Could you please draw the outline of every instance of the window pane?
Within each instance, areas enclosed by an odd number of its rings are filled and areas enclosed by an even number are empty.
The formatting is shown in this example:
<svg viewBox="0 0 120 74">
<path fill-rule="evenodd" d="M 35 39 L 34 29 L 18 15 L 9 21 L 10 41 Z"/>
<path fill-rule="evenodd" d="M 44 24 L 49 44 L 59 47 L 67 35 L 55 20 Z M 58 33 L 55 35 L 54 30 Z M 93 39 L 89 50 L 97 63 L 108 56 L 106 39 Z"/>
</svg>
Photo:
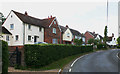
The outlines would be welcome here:
<svg viewBox="0 0 120 74">
<path fill-rule="evenodd" d="M 31 25 L 28 25 L 28 29 L 31 29 Z"/>
<path fill-rule="evenodd" d="M 31 41 L 31 36 L 28 36 L 28 41 Z"/>
<path fill-rule="evenodd" d="M 39 29 L 40 33 L 42 29 L 40 26 Z"/>
<path fill-rule="evenodd" d="M 14 25 L 12 24 L 10 24 L 10 29 L 13 29 L 14 27 Z"/>
<path fill-rule="evenodd" d="M 18 35 L 16 35 L 16 40 L 18 40 Z"/>
<path fill-rule="evenodd" d="M 6 36 L 6 40 L 9 41 L 9 36 Z"/>
</svg>

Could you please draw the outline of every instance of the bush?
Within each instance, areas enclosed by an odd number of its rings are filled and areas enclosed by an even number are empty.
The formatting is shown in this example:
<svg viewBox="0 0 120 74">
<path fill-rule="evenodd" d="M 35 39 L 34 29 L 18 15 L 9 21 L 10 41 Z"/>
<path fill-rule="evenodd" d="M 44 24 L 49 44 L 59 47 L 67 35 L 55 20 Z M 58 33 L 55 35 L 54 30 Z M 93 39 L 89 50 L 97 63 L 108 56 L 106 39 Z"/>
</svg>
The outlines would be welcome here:
<svg viewBox="0 0 120 74">
<path fill-rule="evenodd" d="M 25 61 L 27 67 L 34 68 L 39 68 L 47 65 L 53 62 L 63 58 L 77 54 L 88 52 L 93 51 L 93 47 L 91 46 L 80 46 L 66 45 L 58 45 L 50 44 L 48 45 L 24 45 Z"/>
<path fill-rule="evenodd" d="M 8 72 L 8 66 L 9 58 L 8 60 L 9 56 L 8 50 L 8 46 L 7 42 L 3 41 L 2 42 L 2 74 L 7 74 Z"/>
<path fill-rule="evenodd" d="M 97 44 L 97 49 L 107 49 L 107 45 L 105 44 Z"/>
</svg>

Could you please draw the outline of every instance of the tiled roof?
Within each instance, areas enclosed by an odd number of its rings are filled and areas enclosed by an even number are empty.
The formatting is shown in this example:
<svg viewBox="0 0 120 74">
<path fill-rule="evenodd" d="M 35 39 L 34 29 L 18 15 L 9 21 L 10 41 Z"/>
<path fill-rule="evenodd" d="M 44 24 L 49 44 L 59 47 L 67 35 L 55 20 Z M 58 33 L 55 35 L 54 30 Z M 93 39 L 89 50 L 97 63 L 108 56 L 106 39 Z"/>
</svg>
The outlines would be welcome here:
<svg viewBox="0 0 120 74">
<path fill-rule="evenodd" d="M 103 38 L 101 35 L 88 31 L 86 32 L 88 32 L 92 35 L 93 35 L 94 38 L 98 37 L 96 36 L 99 35 L 100 39 L 104 39 Z"/>
<path fill-rule="evenodd" d="M 73 35 L 85 37 L 85 36 L 80 33 L 79 31 L 69 28 Z M 59 25 L 62 31 L 63 34 L 67 29 L 66 27 Z"/>
<path fill-rule="evenodd" d="M 8 34 L 13 35 L 4 27 L 2 27 L 2 33 L 4 34 Z"/>
<path fill-rule="evenodd" d="M 25 23 L 34 25 L 44 27 L 48 27 L 55 17 L 50 18 L 48 19 L 49 18 L 45 19 L 39 19 L 28 15 L 17 12 L 13 10 L 12 10 L 18 17 L 21 21 Z"/>
</svg>

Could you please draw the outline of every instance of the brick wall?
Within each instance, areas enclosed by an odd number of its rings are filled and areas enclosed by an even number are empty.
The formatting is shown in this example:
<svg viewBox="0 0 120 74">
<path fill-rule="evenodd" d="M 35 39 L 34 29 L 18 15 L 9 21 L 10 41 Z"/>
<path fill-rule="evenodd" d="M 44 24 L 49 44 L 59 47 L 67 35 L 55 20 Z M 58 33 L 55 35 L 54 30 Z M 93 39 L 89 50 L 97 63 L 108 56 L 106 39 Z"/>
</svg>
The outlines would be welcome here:
<svg viewBox="0 0 120 74">
<path fill-rule="evenodd" d="M 55 25 L 54 23 L 50 26 L 52 27 L 46 27 L 44 31 L 45 32 L 44 35 L 44 42 L 51 43 L 52 43 L 52 40 L 53 38 L 58 39 L 58 43 L 60 44 L 61 42 L 60 38 L 61 40 L 61 34 L 59 33 L 61 33 L 57 23 Z M 53 28 L 56 28 L 56 34 L 53 33 Z"/>
<path fill-rule="evenodd" d="M 87 38 L 85 38 L 85 42 L 87 45 L 87 41 L 91 38 L 95 38 L 90 34 L 88 33 L 90 32 L 87 32 L 83 35 Z"/>
</svg>

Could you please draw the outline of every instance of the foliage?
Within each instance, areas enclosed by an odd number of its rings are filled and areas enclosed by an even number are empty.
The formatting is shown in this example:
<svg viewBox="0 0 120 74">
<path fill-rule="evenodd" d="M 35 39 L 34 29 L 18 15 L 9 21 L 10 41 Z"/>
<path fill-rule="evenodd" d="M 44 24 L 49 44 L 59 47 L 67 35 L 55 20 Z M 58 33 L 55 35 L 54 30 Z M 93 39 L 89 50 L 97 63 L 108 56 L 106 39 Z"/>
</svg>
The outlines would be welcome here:
<svg viewBox="0 0 120 74">
<path fill-rule="evenodd" d="M 7 74 L 8 72 L 8 64 L 9 60 L 8 59 L 9 55 L 8 50 L 8 46 L 7 42 L 3 41 L 2 42 L 2 74 Z"/>
<path fill-rule="evenodd" d="M 106 45 L 107 38 L 107 35 L 108 31 L 107 30 L 107 26 L 105 26 L 104 33 L 104 39 L 103 39 Z"/>
<path fill-rule="evenodd" d="M 25 61 L 27 67 L 34 68 L 39 68 L 45 66 L 49 64 L 51 64 L 51 63 L 63 58 L 74 55 L 82 53 L 89 52 L 93 51 L 93 47 L 91 46 L 80 46 L 66 45 L 61 45 L 49 44 L 51 45 L 47 44 L 49 45 L 24 45 Z"/>
<path fill-rule="evenodd" d="M 92 44 L 96 45 L 101 42 L 99 41 L 101 40 L 95 39 L 89 38 L 91 39 L 88 40 L 88 44 Z"/>
<path fill-rule="evenodd" d="M 82 45 L 83 41 L 82 42 L 82 38 L 80 39 L 74 39 L 75 46 L 76 45 Z"/>
<path fill-rule="evenodd" d="M 120 45 L 120 37 L 117 38 L 118 45 Z"/>
<path fill-rule="evenodd" d="M 107 45 L 102 43 L 98 44 L 97 45 L 97 49 L 107 49 Z"/>
<path fill-rule="evenodd" d="M 3 13 L 0 12 L 0 21 L 3 21 L 1 22 L 0 23 L 0 25 L 2 25 L 6 19 L 3 14 Z"/>
</svg>

